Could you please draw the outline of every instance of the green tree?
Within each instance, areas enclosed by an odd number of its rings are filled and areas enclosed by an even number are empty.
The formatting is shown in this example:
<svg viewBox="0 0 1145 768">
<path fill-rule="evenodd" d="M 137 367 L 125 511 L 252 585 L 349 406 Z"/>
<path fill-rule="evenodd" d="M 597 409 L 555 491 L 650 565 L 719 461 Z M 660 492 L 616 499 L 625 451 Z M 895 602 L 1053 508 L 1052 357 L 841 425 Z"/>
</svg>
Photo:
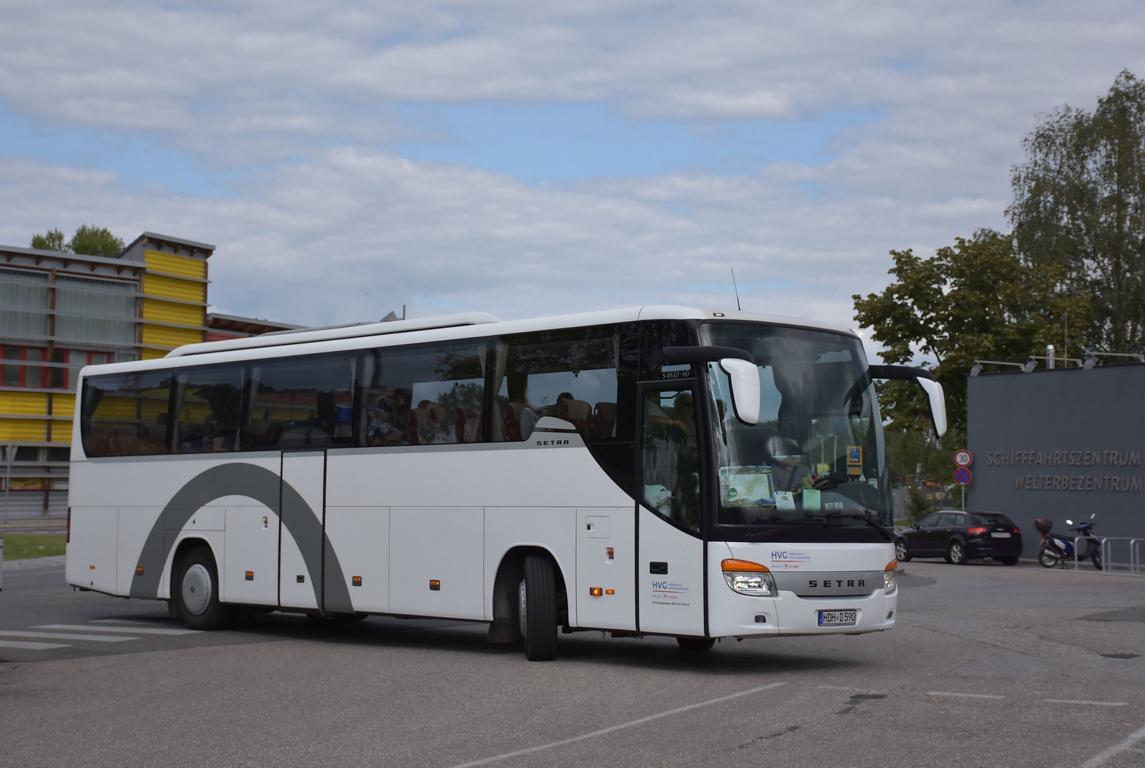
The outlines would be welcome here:
<svg viewBox="0 0 1145 768">
<path fill-rule="evenodd" d="M 69 241 L 65 242 L 63 231 L 51 228 L 47 233 L 34 235 L 31 241 L 31 247 L 39 249 L 115 258 L 121 253 L 125 243 L 106 228 L 84 225 L 79 226 Z"/>
<path fill-rule="evenodd" d="M 64 238 L 64 233 L 58 229 L 52 229 L 45 233 L 34 235 L 31 241 L 31 247 L 40 250 L 61 251 L 66 251 L 66 244 Z"/>
<path fill-rule="evenodd" d="M 69 248 L 73 253 L 114 258 L 121 253 L 124 247 L 124 241 L 112 234 L 107 228 L 83 225 L 77 229 L 69 243 Z"/>
<path fill-rule="evenodd" d="M 1090 314 L 1086 297 L 1065 295 L 1057 290 L 1062 272 L 1051 266 L 1038 270 L 1027 270 L 1015 250 L 1010 236 L 990 230 L 980 230 L 969 239 L 957 238 L 954 245 L 940 248 L 932 258 L 919 258 L 911 250 L 891 251 L 893 282 L 879 294 L 853 295 L 856 321 L 863 327 L 873 329 L 873 339 L 884 346 L 883 359 L 890 364 L 920 361 L 944 387 L 950 424 L 949 444 L 966 440 L 966 377 L 976 359 L 1021 361 L 1060 340 L 1066 313 L 1072 322 L 1082 322 Z M 920 388 L 910 382 L 890 381 L 879 387 L 881 408 L 889 429 L 920 433 L 929 429 L 928 404 Z"/>
<path fill-rule="evenodd" d="M 1011 177 L 1014 199 L 1007 211 L 1023 261 L 1036 270 L 1052 266 L 1062 279 L 1059 291 L 1075 296 L 1092 297 L 1093 312 L 1085 326 L 1074 322 L 1084 345 L 1105 351 L 1140 352 L 1145 344 L 1145 83 L 1124 69 L 1092 113 L 1065 106 L 1046 116 L 1024 142 L 1026 161 L 1012 169 Z"/>
</svg>

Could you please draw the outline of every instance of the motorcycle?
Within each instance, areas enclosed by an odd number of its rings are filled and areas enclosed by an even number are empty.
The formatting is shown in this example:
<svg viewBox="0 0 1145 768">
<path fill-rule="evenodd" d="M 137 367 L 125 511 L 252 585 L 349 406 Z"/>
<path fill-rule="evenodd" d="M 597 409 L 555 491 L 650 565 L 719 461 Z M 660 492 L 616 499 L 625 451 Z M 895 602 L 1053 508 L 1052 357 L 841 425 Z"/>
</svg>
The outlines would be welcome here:
<svg viewBox="0 0 1145 768">
<path fill-rule="evenodd" d="M 1036 518 L 1034 527 L 1042 534 L 1042 543 L 1039 551 L 1038 560 L 1043 567 L 1050 568 L 1060 565 L 1064 568 L 1068 560 L 1083 561 L 1089 559 L 1097 570 L 1103 570 L 1101 541 L 1094 535 L 1092 522 L 1081 521 L 1076 524 L 1068 518 L 1066 523 L 1077 536 L 1057 535 L 1052 533 L 1052 521 L 1044 518 Z M 1095 514 L 1091 514 L 1090 520 L 1094 519 Z"/>
</svg>

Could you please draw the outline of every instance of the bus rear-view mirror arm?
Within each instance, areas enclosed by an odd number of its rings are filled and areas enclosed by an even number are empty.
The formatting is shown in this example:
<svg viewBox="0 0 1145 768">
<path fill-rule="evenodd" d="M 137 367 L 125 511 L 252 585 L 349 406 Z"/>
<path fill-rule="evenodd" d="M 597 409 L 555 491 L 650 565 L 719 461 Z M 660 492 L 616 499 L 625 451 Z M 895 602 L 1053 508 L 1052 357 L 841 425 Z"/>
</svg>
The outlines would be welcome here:
<svg viewBox="0 0 1145 768">
<path fill-rule="evenodd" d="M 942 437 L 947 431 L 948 422 L 943 388 L 930 371 L 918 367 L 895 365 L 870 365 L 868 371 L 871 379 L 886 380 L 913 380 L 923 389 L 928 399 L 932 426 L 937 437 Z"/>
<path fill-rule="evenodd" d="M 760 408 L 760 384 L 759 371 L 751 354 L 740 348 L 716 346 L 698 346 L 696 347 L 664 347 L 663 351 L 666 361 L 670 363 L 717 363 L 728 377 L 731 384 L 732 404 L 736 419 L 746 424 L 753 425 L 758 424 Z"/>
</svg>

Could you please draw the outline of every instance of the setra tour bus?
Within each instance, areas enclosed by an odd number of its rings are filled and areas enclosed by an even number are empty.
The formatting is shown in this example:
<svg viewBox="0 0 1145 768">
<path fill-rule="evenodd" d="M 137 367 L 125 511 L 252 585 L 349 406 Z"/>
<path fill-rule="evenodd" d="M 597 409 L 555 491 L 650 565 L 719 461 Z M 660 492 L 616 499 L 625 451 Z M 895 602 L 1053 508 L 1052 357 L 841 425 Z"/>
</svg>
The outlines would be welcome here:
<svg viewBox="0 0 1145 768">
<path fill-rule="evenodd" d="M 718 638 L 865 633 L 893 628 L 897 601 L 889 476 L 873 379 L 915 379 L 928 394 L 935 430 L 946 431 L 942 389 L 924 369 L 867 364 L 860 338 L 852 332 L 806 321 L 670 307 L 646 307 L 505 323 L 482 313 L 277 333 L 180 347 L 161 359 L 90 366 L 81 371 L 71 462 L 66 581 L 83 590 L 169 602 L 170 611 L 193 629 L 225 628 L 240 609 L 297 611 L 319 618 L 352 618 L 375 614 L 488 621 L 490 642 L 521 644 L 529 660 L 553 659 L 559 632 L 592 629 L 622 636 L 673 635 L 685 650 L 707 650 Z"/>
</svg>

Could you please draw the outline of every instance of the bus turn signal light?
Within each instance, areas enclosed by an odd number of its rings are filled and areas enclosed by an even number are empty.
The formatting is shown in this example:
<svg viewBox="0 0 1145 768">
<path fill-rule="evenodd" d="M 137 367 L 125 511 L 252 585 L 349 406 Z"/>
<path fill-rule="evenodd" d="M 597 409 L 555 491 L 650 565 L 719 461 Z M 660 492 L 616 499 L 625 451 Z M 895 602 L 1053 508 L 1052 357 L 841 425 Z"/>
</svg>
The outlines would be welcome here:
<svg viewBox="0 0 1145 768">
<path fill-rule="evenodd" d="M 590 587 L 589 592 L 590 596 L 595 598 L 603 596 L 603 591 L 601 587 Z"/>
<path fill-rule="evenodd" d="M 735 559 L 724 559 L 721 563 L 721 567 L 724 572 L 734 571 L 735 572 L 753 572 L 768 573 L 769 569 L 764 565 L 750 561 Z"/>
<path fill-rule="evenodd" d="M 884 569 L 884 593 L 889 595 L 897 592 L 897 560 L 888 562 Z"/>
</svg>

